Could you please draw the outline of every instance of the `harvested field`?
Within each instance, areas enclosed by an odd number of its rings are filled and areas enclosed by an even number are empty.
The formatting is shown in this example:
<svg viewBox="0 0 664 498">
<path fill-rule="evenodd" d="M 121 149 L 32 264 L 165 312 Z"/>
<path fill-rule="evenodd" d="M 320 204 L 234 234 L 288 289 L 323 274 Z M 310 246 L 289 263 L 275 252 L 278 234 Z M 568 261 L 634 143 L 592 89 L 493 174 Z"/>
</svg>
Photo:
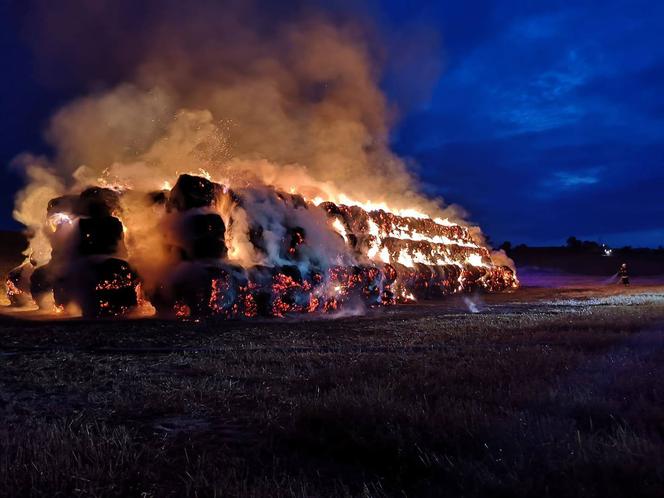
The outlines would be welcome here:
<svg viewBox="0 0 664 498">
<path fill-rule="evenodd" d="M 664 286 L 649 281 L 627 289 L 576 280 L 571 287 L 526 287 L 512 294 L 452 297 L 446 300 L 368 311 L 364 316 L 301 318 L 270 320 L 180 322 L 152 320 L 116 321 L 26 320 L 30 313 L 4 314 L 0 321 L 0 496 L 350 496 L 663 496 L 664 484 Z"/>
</svg>

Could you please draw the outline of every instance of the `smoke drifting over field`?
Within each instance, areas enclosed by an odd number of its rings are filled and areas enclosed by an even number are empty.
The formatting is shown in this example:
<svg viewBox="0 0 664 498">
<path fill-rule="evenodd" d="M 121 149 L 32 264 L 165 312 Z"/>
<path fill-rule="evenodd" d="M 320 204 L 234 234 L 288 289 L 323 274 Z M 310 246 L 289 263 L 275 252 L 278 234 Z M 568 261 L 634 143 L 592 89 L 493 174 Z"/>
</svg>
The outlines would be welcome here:
<svg viewBox="0 0 664 498">
<path fill-rule="evenodd" d="M 202 2 L 186 7 L 180 2 L 148 2 L 137 8 L 132 2 L 70 1 L 55 10 L 45 2 L 33 2 L 27 21 L 39 45 L 48 47 L 43 71 L 71 71 L 70 77 L 104 84 L 65 105 L 50 120 L 45 134 L 54 151 L 51 157 L 24 155 L 16 160 L 26 171 L 30 183 L 17 197 L 15 217 L 33 232 L 29 255 L 34 268 L 49 264 L 48 282 L 83 270 L 70 260 L 111 255 L 129 261 L 152 294 L 184 272 L 194 272 L 191 261 L 205 260 L 206 267 L 231 263 L 242 267 L 296 265 L 303 281 L 336 266 L 366 265 L 378 260 L 383 264 L 470 265 L 490 268 L 488 253 L 466 253 L 482 241 L 472 230 L 449 228 L 457 213 L 418 194 L 416 182 L 402 161 L 392 153 L 387 142 L 391 111 L 378 85 L 377 44 L 358 23 L 329 18 L 299 7 L 288 14 L 263 10 L 258 4 Z M 118 219 L 120 233 L 109 247 L 91 249 L 85 245 L 115 223 L 101 218 Z M 367 218 L 350 233 L 354 220 L 379 209 L 406 217 L 399 221 Z M 407 218 L 426 216 L 442 220 L 423 236 Z M 218 254 L 192 249 L 205 231 L 206 243 L 220 244 Z M 182 205 L 210 190 L 214 195 L 200 204 Z M 341 206 L 362 205 L 363 211 L 350 213 L 333 211 Z M 358 250 L 356 237 L 365 233 L 374 238 Z M 165 277 L 165 268 L 182 263 L 183 267 Z M 126 271 L 120 262 L 114 271 L 104 267 L 100 274 Z M 407 239 L 413 243 L 388 243 L 387 238 Z M 414 247 L 424 241 L 443 249 Z M 141 20 L 121 31 L 124 20 Z M 323 202 L 333 203 L 326 211 L 314 207 Z M 453 256 L 443 247 L 447 244 L 457 245 Z M 102 213 L 89 211 L 103 205 Z"/>
</svg>

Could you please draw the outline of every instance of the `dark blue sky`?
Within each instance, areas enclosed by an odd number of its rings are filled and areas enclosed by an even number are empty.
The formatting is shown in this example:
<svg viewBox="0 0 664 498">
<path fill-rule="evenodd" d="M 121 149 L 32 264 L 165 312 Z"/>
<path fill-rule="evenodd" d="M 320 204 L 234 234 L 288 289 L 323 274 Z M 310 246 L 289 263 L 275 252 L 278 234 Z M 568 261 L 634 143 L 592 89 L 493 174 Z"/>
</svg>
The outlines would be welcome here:
<svg viewBox="0 0 664 498">
<path fill-rule="evenodd" d="M 387 47 L 384 88 L 399 113 L 393 136 L 394 148 L 414 165 L 427 192 L 463 206 L 497 244 L 505 240 L 535 244 L 561 243 L 568 235 L 598 239 L 613 245 L 664 245 L 664 8 L 662 1 L 606 1 L 530 2 L 504 1 L 450 2 L 371 2 L 359 11 L 348 1 L 335 2 L 335 8 L 347 15 L 367 16 L 381 33 Z M 45 150 L 40 135 L 48 116 L 68 99 L 84 91 L 81 81 L 60 76 L 55 86 L 33 60 L 33 46 L 23 32 L 24 10 L 15 10 L 13 0 L 0 0 L 0 160 L 5 165 L 22 150 Z M 4 168 L 1 187 L 0 225 L 13 228 L 10 212 L 20 177 Z"/>
</svg>

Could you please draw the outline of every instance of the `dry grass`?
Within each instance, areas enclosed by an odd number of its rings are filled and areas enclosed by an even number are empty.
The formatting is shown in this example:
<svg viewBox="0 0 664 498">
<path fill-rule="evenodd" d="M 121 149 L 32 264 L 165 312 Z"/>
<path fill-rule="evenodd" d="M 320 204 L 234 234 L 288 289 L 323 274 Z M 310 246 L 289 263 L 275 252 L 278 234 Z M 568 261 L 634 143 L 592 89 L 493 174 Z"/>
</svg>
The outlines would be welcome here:
<svg viewBox="0 0 664 498">
<path fill-rule="evenodd" d="M 217 323 L 129 322 L 0 322 L 1 369 L 0 376 L 0 496 L 530 496 L 663 496 L 664 484 L 664 307 L 655 299 L 663 293 L 658 289 L 646 289 L 654 298 L 585 306 L 581 300 L 598 294 L 589 291 L 551 295 L 551 291 L 485 299 L 485 313 L 467 314 L 454 301 L 334 321 Z"/>
</svg>

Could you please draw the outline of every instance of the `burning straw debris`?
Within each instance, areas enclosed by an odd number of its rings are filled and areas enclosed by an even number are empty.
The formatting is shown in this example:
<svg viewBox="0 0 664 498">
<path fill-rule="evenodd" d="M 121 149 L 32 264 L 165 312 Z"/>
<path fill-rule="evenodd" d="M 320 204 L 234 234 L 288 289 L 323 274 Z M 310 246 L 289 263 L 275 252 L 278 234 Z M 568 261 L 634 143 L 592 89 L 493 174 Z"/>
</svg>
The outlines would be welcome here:
<svg viewBox="0 0 664 498">
<path fill-rule="evenodd" d="M 90 187 L 77 194 L 53 198 L 48 204 L 46 231 L 52 248 L 50 261 L 40 266 L 28 261 L 10 273 L 7 285 L 10 301 L 17 306 L 32 300 L 42 307 L 55 306 L 59 311 L 75 305 L 88 317 L 127 315 L 148 301 L 161 316 L 194 317 L 215 315 L 224 317 L 281 316 L 291 313 L 336 311 L 349 302 L 381 305 L 478 289 L 503 290 L 517 285 L 511 269 L 493 263 L 488 249 L 474 243 L 468 228 L 442 220 L 402 216 L 381 210 L 367 211 L 360 207 L 307 201 L 304 197 L 259 184 L 235 191 L 201 176 L 183 174 L 171 189 L 155 192 Z M 159 261 L 155 266 L 132 232 L 132 216 L 125 217 L 125 204 L 137 204 L 139 197 L 143 207 L 142 230 L 148 223 L 153 234 L 159 234 L 159 245 L 148 248 Z M 239 249 L 250 253 L 237 258 Z"/>
</svg>

